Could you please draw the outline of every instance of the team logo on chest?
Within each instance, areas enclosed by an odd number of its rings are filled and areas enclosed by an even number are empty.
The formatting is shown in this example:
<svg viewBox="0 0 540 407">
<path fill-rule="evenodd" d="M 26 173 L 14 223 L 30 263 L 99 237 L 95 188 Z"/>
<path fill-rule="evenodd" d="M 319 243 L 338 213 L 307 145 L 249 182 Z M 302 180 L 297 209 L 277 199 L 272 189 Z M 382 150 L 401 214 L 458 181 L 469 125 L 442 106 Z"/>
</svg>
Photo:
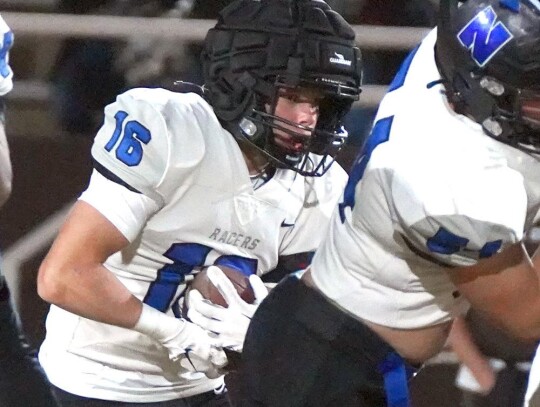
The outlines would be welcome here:
<svg viewBox="0 0 540 407">
<path fill-rule="evenodd" d="M 497 15 L 492 7 L 488 6 L 477 14 L 474 18 L 470 20 L 464 28 L 458 33 L 457 38 L 463 46 L 471 51 L 471 56 L 478 66 L 482 67 L 502 49 L 513 37 L 512 33 L 509 30 L 501 21 L 497 21 Z"/>
</svg>

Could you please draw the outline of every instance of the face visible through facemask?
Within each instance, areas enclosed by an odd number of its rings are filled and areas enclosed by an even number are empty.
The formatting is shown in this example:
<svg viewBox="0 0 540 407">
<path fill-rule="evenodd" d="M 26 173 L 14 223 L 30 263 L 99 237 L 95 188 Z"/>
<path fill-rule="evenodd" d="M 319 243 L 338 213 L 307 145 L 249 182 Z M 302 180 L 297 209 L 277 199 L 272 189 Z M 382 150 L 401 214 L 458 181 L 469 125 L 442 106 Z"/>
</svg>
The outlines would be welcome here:
<svg viewBox="0 0 540 407">
<path fill-rule="evenodd" d="M 281 88 L 278 92 L 278 98 L 275 106 L 274 115 L 275 116 L 274 123 L 275 127 L 273 131 L 275 145 L 281 149 L 286 153 L 300 153 L 305 149 L 305 145 L 311 136 L 319 118 L 319 106 L 322 98 L 322 94 L 316 90 L 305 88 L 299 88 L 291 89 Z M 268 105 L 266 109 L 271 109 Z"/>
</svg>

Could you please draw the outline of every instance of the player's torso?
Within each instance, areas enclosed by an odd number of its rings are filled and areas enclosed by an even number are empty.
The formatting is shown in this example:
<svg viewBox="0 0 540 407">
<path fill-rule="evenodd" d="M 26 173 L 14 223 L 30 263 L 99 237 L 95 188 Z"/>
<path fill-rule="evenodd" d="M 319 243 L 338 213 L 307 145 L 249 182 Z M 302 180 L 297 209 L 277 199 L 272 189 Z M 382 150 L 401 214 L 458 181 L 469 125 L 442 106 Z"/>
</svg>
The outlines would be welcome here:
<svg viewBox="0 0 540 407">
<path fill-rule="evenodd" d="M 331 223 L 330 239 L 323 243 L 313 262 L 315 283 L 332 299 L 358 317 L 385 326 L 408 329 L 437 325 L 449 320 L 455 312 L 459 312 L 459 296 L 445 271 L 451 267 L 471 265 L 520 240 L 525 232 L 535 223 L 540 205 L 540 163 L 537 159 L 489 138 L 483 134 L 479 125 L 452 112 L 441 92 L 441 85 L 428 86 L 429 82 L 438 78 L 435 65 L 420 69 L 413 64 L 429 63 L 429 58 L 418 54 L 416 59 L 405 63 L 405 69 L 392 85 L 393 89 L 381 103 L 374 128 L 364 152 L 352 171 L 342 202 Z M 421 46 L 417 54 L 430 52 Z"/>
<path fill-rule="evenodd" d="M 206 185 L 200 183 L 201 173 L 191 185 L 184 185 L 160 211 L 149 219 L 140 237 L 128 247 L 108 260 L 105 264 L 121 278 L 138 297 L 165 311 L 169 309 L 174 300 L 183 292 L 186 283 L 200 268 L 214 264 L 231 266 L 241 270 L 246 274 L 263 274 L 275 268 L 278 260 L 282 237 L 293 226 L 304 201 L 303 190 L 303 180 L 294 177 L 290 172 L 278 170 L 272 179 L 254 192 L 246 170 L 240 167 L 234 172 L 219 166 L 222 160 L 230 167 L 230 160 L 243 160 L 239 151 L 238 156 L 217 158 L 201 164 L 199 172 L 207 172 L 210 182 Z M 160 305 L 152 303 L 154 296 Z"/>
</svg>

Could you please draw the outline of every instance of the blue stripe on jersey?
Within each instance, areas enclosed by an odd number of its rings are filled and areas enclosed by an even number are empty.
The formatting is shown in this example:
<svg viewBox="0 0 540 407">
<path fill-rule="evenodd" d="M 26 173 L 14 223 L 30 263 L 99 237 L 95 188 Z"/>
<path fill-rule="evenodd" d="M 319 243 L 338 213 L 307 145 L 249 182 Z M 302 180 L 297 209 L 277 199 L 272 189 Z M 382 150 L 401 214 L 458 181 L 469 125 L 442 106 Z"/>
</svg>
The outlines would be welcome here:
<svg viewBox="0 0 540 407">
<path fill-rule="evenodd" d="M 394 115 L 378 120 L 375 124 L 370 134 L 351 171 L 347 185 L 344 192 L 344 198 L 343 202 L 339 204 L 339 213 L 342 224 L 345 219 L 344 209 L 347 207 L 354 208 L 355 200 L 354 198 L 356 185 L 362 178 L 373 150 L 381 143 L 388 141 Z M 388 89 L 387 94 L 403 86 L 406 77 L 414 57 L 420 46 L 416 46 L 408 55 L 404 60 Z"/>
<path fill-rule="evenodd" d="M 0 50 L 0 75 L 5 78 L 7 78 L 11 72 L 8 65 L 7 55 L 10 49 L 13 44 L 14 39 L 14 35 L 12 31 L 7 31 L 3 36 L 3 44 Z"/>
<path fill-rule="evenodd" d="M 237 270 L 241 272 L 245 275 L 249 277 L 251 275 L 256 273 L 258 261 L 257 259 L 243 257 L 235 255 L 227 255 L 219 257 L 215 262 L 215 265 L 220 266 L 218 265 L 229 267 Z"/>
<path fill-rule="evenodd" d="M 355 192 L 356 186 L 363 176 L 369 160 L 374 149 L 380 144 L 389 140 L 391 126 L 392 126 L 394 116 L 391 116 L 378 120 L 375 124 L 370 135 L 367 140 L 351 171 L 348 182 L 345 188 L 343 202 L 339 204 L 339 212 L 342 223 L 344 222 L 345 218 L 344 209 L 347 207 L 354 208 L 355 202 Z"/>
<path fill-rule="evenodd" d="M 168 264 L 157 271 L 157 277 L 155 281 L 151 283 L 143 302 L 163 312 L 168 309 L 179 286 L 185 279 L 186 275 L 191 273 L 195 267 L 204 265 L 207 256 L 211 249 L 210 247 L 195 243 L 174 243 L 164 254 L 165 257 L 173 261 L 173 264 Z"/>
<path fill-rule="evenodd" d="M 497 241 L 488 242 L 484 245 L 480 251 L 479 256 L 479 258 L 486 258 L 490 257 L 495 254 L 501 249 L 502 245 L 502 240 L 495 240 Z"/>
<path fill-rule="evenodd" d="M 151 283 L 143 302 L 165 313 L 171 305 L 176 306 L 172 302 L 180 284 L 185 281 L 185 276 L 193 272 L 195 267 L 202 267 L 206 265 L 206 259 L 213 248 L 199 243 L 174 243 L 170 247 L 163 255 L 174 262 L 171 264 L 167 264 L 157 271 L 156 279 Z M 222 255 L 213 264 L 227 266 L 240 271 L 247 276 L 256 273 L 258 260 L 235 255 Z M 176 308 L 175 315 L 180 311 Z"/>
<path fill-rule="evenodd" d="M 436 234 L 432 237 L 427 240 L 426 245 L 429 250 L 435 253 L 448 254 L 452 254 L 458 252 L 463 248 L 465 248 L 469 241 L 469 239 L 458 236 L 454 234 L 442 227 L 440 227 Z"/>
<path fill-rule="evenodd" d="M 413 59 L 416 53 L 420 46 L 418 46 L 412 50 L 404 60 L 401 65 L 396 75 L 390 85 L 388 91 L 389 92 L 393 91 L 403 86 L 405 79 Z"/>
<path fill-rule="evenodd" d="M 428 239 L 426 245 L 429 250 L 434 253 L 447 254 L 453 254 L 465 249 L 470 240 L 468 239 L 454 234 L 442 227 L 440 227 L 436 234 L 432 237 Z M 502 240 L 498 240 L 487 242 L 480 250 L 478 256 L 481 259 L 490 257 L 498 252 L 502 246 Z"/>
</svg>

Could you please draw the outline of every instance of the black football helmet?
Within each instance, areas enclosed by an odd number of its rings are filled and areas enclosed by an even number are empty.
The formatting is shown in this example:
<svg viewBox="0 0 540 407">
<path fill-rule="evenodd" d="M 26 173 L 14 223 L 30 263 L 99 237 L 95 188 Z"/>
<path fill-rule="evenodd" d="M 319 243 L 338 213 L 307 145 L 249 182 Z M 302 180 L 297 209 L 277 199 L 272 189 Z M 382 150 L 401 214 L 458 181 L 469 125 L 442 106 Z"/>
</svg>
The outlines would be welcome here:
<svg viewBox="0 0 540 407">
<path fill-rule="evenodd" d="M 349 24 L 322 0 L 237 0 L 221 11 L 216 25 L 206 36 L 202 59 L 205 80 L 204 93 L 223 126 L 238 139 L 249 142 L 273 160 L 276 165 L 291 169 L 305 176 L 319 176 L 325 173 L 344 144 L 348 135 L 342 124 L 342 119 L 360 94 L 361 72 L 361 53 L 355 45 L 355 34 Z M 274 114 L 279 89 L 314 88 L 322 97 L 319 107 L 319 116 L 315 130 L 282 119 Z M 279 148 L 274 142 L 273 129 L 284 131 L 300 141 L 303 147 L 301 151 L 292 153 Z M 318 165 L 313 165 L 309 157 L 309 152 L 323 156 Z M 307 129 L 312 133 L 310 137 L 305 136 Z"/>
<path fill-rule="evenodd" d="M 449 100 L 453 104 L 456 111 L 469 117 L 481 124 L 486 134 L 512 146 L 533 154 L 540 154 L 540 3 L 536 0 L 441 0 L 440 11 L 435 52 L 438 69 L 445 83 Z"/>
</svg>

